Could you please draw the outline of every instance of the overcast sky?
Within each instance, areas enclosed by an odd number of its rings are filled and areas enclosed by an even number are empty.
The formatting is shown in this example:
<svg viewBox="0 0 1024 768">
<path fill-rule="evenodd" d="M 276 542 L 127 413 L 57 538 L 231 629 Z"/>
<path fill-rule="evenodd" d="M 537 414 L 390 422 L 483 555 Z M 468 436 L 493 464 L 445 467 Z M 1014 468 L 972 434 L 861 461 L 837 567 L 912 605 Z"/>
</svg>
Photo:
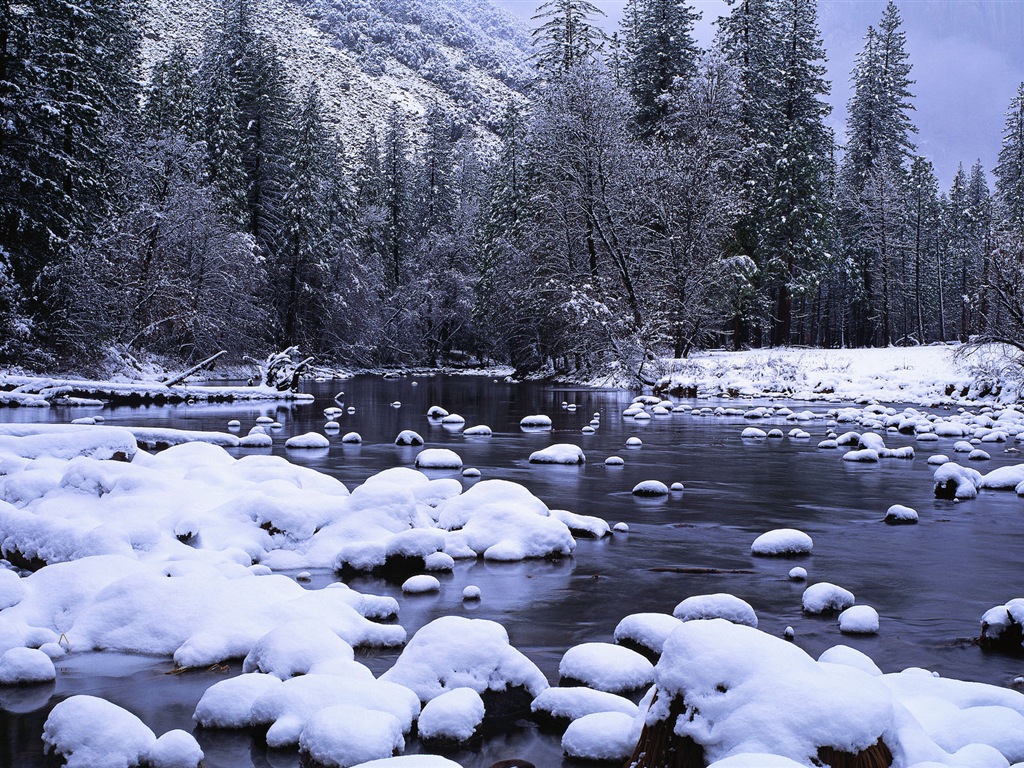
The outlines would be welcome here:
<svg viewBox="0 0 1024 768">
<path fill-rule="evenodd" d="M 968 169 L 979 158 L 990 173 L 998 153 L 1006 108 L 1024 77 L 1024 0 L 904 0 L 896 2 L 902 12 L 913 73 L 919 151 L 935 163 L 942 187 L 948 187 L 961 160 Z M 831 99 L 834 109 L 830 122 L 841 142 L 844 133 L 850 72 L 868 25 L 877 24 L 887 0 L 821 0 L 819 7 L 820 25 L 829 58 L 828 65 L 833 87 Z M 692 5 L 704 14 L 697 31 L 700 44 L 707 45 L 713 40 L 715 18 L 728 10 L 724 0 L 692 0 Z M 595 4 L 608 15 L 603 21 L 608 30 L 616 29 L 625 0 L 595 0 Z M 539 3 L 532 0 L 494 0 L 528 22 Z"/>
</svg>

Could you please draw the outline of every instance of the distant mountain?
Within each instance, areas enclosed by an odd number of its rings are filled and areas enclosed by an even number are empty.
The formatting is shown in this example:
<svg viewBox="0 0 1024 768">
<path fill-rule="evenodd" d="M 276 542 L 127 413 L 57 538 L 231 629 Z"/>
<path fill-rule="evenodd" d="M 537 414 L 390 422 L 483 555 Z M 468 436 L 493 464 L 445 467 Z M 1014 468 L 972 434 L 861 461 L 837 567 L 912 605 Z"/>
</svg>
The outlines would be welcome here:
<svg viewBox="0 0 1024 768">
<path fill-rule="evenodd" d="M 522 22 L 487 0 L 249 0 L 258 27 L 274 41 L 298 90 L 314 80 L 319 86 L 327 109 L 327 119 L 350 145 L 361 142 L 372 127 L 381 127 L 392 103 L 400 105 L 409 115 L 422 115 L 432 103 L 440 104 L 465 124 L 492 131 L 509 100 L 520 100 L 531 79 L 529 34 Z M 202 47 L 205 31 L 215 17 L 218 5 L 207 0 L 154 0 L 146 26 L 144 61 L 150 66 L 179 41 L 197 53 Z"/>
</svg>

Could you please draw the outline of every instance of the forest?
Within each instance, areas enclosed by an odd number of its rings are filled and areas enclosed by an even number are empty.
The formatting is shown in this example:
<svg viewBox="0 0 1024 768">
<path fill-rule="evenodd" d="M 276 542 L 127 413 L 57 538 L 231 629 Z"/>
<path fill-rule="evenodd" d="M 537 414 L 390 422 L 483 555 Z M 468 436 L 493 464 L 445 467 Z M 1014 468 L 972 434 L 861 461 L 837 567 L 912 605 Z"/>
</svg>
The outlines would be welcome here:
<svg viewBox="0 0 1024 768">
<path fill-rule="evenodd" d="M 393 104 L 385 124 L 357 143 L 329 128 L 318 87 L 298 88 L 249 0 L 222 0 L 197 55 L 180 45 L 145 72 L 141 55 L 142 0 L 0 0 L 0 363 L 51 371 L 92 364 L 104 348 L 163 355 L 184 364 L 224 349 L 235 358 L 296 345 L 326 364 L 356 367 L 497 363 L 511 365 L 521 375 L 563 373 L 583 378 L 618 371 L 643 379 L 645 365 L 665 356 L 684 357 L 697 349 L 783 346 L 862 347 L 994 339 L 1024 344 L 1024 83 L 1008 106 L 998 163 L 990 172 L 967 157 L 947 190 L 915 143 L 913 76 L 899 10 L 893 2 L 865 33 L 854 71 L 845 135 L 837 138 L 827 126 L 829 88 L 815 0 L 731 0 L 708 50 L 698 46 L 692 33 L 699 14 L 683 0 L 630 0 L 620 30 L 608 36 L 596 22 L 600 11 L 586 0 L 550 0 L 539 8 L 533 38 L 533 78 L 490 125 L 432 104 L 420 115 Z"/>
</svg>

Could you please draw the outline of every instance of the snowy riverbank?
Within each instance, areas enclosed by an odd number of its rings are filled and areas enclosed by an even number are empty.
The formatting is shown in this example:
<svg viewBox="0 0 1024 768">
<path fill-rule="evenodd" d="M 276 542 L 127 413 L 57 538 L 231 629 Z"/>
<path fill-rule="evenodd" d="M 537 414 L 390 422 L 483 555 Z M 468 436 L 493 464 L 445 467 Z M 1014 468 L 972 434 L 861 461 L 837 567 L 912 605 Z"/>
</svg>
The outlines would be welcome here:
<svg viewBox="0 0 1024 768">
<path fill-rule="evenodd" d="M 857 349 L 817 349 L 783 348 L 735 352 L 713 351 L 698 353 L 686 360 L 664 360 L 667 373 L 657 382 L 656 391 L 681 396 L 782 396 L 811 401 L 889 402 L 921 405 L 974 402 L 987 399 L 1013 403 L 1021 399 L 1024 371 L 1012 364 L 1004 350 L 992 347 L 971 350 L 959 345 L 903 348 Z"/>
</svg>

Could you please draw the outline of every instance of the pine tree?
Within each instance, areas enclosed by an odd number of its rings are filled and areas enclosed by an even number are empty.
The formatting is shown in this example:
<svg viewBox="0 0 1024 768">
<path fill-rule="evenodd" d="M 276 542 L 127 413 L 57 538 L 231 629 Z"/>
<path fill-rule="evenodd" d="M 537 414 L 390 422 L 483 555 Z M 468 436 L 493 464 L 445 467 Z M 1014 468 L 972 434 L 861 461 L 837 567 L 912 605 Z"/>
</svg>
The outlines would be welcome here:
<svg viewBox="0 0 1024 768">
<path fill-rule="evenodd" d="M 383 141 L 381 167 L 381 203 L 383 210 L 383 253 L 385 261 L 385 273 L 391 289 L 396 290 L 406 279 L 407 266 L 406 259 L 412 240 L 412 219 L 411 200 L 412 170 L 410 166 L 410 146 L 405 117 L 394 104 L 388 114 Z"/>
<path fill-rule="evenodd" d="M 931 163 L 923 157 L 916 157 L 911 167 L 908 181 L 909 223 L 912 240 L 912 263 L 910 267 L 913 289 L 911 310 L 905 314 L 917 342 L 923 345 L 930 337 L 945 341 L 944 328 L 944 275 L 939 266 L 939 236 L 941 209 L 938 192 L 938 183 Z M 930 312 L 926 315 L 927 299 L 933 289 L 938 304 L 934 307 L 937 335 L 929 332 L 933 328 Z M 910 337 L 911 331 L 905 329 L 904 335 Z"/>
<path fill-rule="evenodd" d="M 201 127 L 202 123 L 196 78 L 196 68 L 184 46 L 179 43 L 174 46 L 168 56 L 157 63 L 153 71 L 143 112 L 147 131 L 152 135 L 177 134 L 191 141 L 199 141 L 202 137 Z"/>
<path fill-rule="evenodd" d="M 571 70 L 583 63 L 594 61 L 605 40 L 604 32 L 592 22 L 593 17 L 605 14 L 588 0 L 548 0 L 539 6 L 533 20 L 542 22 L 532 32 L 532 42 L 536 49 L 533 58 L 536 69 L 548 76 L 555 76 Z"/>
<path fill-rule="evenodd" d="M 910 137 L 915 130 L 910 119 L 910 69 L 899 12 L 890 0 L 878 29 L 869 28 L 854 71 L 854 92 L 848 111 L 846 149 L 840 174 L 840 221 L 849 259 L 855 266 L 856 282 L 851 302 L 851 314 L 854 325 L 853 340 L 858 345 L 877 343 L 888 346 L 893 340 L 893 311 L 899 255 L 905 246 L 905 211 L 901 202 L 906 175 L 906 163 L 914 147 Z"/>
<path fill-rule="evenodd" d="M 782 0 L 780 10 L 783 47 L 776 134 L 780 143 L 775 151 L 771 176 L 772 192 L 767 207 L 767 225 L 762 262 L 776 289 L 772 344 L 783 345 L 792 342 L 794 297 L 802 295 L 815 285 L 826 260 L 832 239 L 829 189 L 832 172 L 833 138 L 824 121 L 831 109 L 824 99 L 830 91 L 825 76 L 825 52 L 817 29 L 816 0 Z"/>
<path fill-rule="evenodd" d="M 678 92 L 695 73 L 698 51 L 693 35 L 694 26 L 701 15 L 684 0 L 630 0 L 624 17 L 629 20 L 626 31 L 626 46 L 625 80 L 636 107 L 636 122 L 642 136 L 664 135 L 667 116 L 673 112 L 672 97 L 674 91 Z"/>
</svg>

